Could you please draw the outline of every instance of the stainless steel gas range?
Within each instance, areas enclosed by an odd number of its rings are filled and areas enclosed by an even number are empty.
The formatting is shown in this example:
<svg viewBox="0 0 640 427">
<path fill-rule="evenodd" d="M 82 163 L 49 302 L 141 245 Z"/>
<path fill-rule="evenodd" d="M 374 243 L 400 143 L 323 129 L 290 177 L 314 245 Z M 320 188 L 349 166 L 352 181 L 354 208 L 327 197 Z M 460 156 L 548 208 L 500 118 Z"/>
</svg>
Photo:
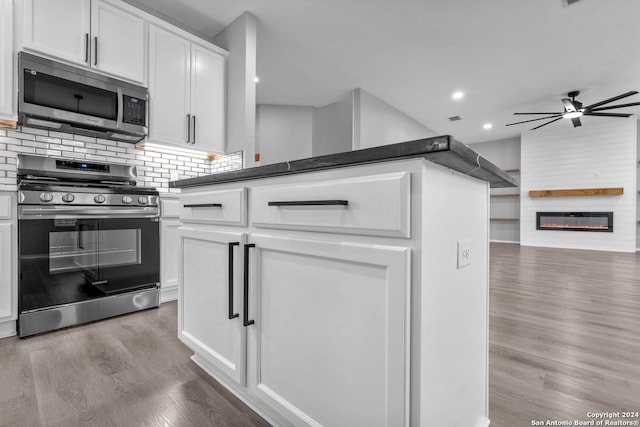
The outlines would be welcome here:
<svg viewBox="0 0 640 427">
<path fill-rule="evenodd" d="M 136 166 L 99 163 L 36 156 L 20 155 L 18 159 L 18 243 L 19 247 L 18 320 L 18 335 L 22 337 L 158 306 L 159 302 L 159 224 L 158 193 L 155 189 L 136 186 Z"/>
</svg>

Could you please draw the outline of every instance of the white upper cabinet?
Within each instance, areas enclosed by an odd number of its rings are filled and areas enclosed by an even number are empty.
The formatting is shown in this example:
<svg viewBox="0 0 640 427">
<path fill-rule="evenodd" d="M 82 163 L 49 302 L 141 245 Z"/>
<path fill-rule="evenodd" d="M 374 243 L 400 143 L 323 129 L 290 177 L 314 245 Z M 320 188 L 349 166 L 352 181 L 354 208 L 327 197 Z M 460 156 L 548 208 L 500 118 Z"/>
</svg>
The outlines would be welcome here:
<svg viewBox="0 0 640 427">
<path fill-rule="evenodd" d="M 186 145 L 189 138 L 190 116 L 190 79 L 191 57 L 189 41 L 161 28 L 151 25 L 149 31 L 149 44 L 150 50 L 149 63 L 150 77 L 149 75 L 150 107 L 149 140 L 178 145 Z"/>
<path fill-rule="evenodd" d="M 0 117 L 13 119 L 15 117 L 13 87 L 13 57 L 12 53 L 13 45 L 13 5 L 12 0 L 0 0 Z"/>
<path fill-rule="evenodd" d="M 212 45 L 208 47 L 182 35 L 151 25 L 149 32 L 149 65 L 150 69 L 149 88 L 151 104 L 149 131 L 149 140 L 217 153 L 225 153 L 225 122 L 226 52 Z"/>
<path fill-rule="evenodd" d="M 79 65 L 92 68 L 108 74 L 142 84 L 146 83 L 145 74 L 145 24 L 143 19 L 109 3 L 98 0 L 89 1 L 85 0 L 23 0 L 23 15 L 22 48 Z"/>
<path fill-rule="evenodd" d="M 93 45 L 91 66 L 100 71 L 140 83 L 145 83 L 145 24 L 142 19 L 109 4 L 95 0 L 92 4 L 92 19 L 91 24 Z"/>
<path fill-rule="evenodd" d="M 193 116 L 193 133 L 192 144 L 199 148 L 222 154 L 225 149 L 225 85 L 226 57 L 201 46 L 193 44 L 191 51 L 191 112 Z"/>
</svg>

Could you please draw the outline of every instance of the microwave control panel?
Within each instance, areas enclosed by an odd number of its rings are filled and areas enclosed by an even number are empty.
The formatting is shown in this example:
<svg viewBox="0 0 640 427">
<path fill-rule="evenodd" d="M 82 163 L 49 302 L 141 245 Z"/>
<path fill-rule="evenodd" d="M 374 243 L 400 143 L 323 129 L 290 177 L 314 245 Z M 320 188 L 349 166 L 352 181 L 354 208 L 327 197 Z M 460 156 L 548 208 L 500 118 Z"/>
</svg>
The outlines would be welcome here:
<svg viewBox="0 0 640 427">
<path fill-rule="evenodd" d="M 126 123 L 143 126 L 146 126 L 146 100 L 139 98 L 123 95 L 124 101 L 123 122 Z"/>
</svg>

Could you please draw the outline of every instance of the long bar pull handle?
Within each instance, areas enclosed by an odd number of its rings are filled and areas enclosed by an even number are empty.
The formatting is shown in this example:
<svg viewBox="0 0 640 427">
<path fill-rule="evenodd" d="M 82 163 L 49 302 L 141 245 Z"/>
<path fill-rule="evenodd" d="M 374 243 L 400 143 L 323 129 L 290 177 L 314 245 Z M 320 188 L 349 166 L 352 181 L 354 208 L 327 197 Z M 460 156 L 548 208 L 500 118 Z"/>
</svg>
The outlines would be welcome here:
<svg viewBox="0 0 640 427">
<path fill-rule="evenodd" d="M 348 206 L 348 200 L 309 200 L 307 201 L 276 201 L 268 202 L 268 206 Z"/>
<path fill-rule="evenodd" d="M 193 115 L 193 139 L 192 144 L 195 144 L 196 142 L 196 117 L 197 116 Z"/>
<path fill-rule="evenodd" d="M 222 204 L 218 203 L 210 203 L 208 204 L 185 204 L 184 207 L 187 208 L 196 208 L 207 207 L 222 208 Z"/>
<path fill-rule="evenodd" d="M 240 242 L 229 242 L 228 245 L 229 262 L 228 269 L 229 267 L 228 276 L 228 319 L 233 319 L 239 317 L 239 313 L 234 313 L 234 247 L 239 246 Z"/>
<path fill-rule="evenodd" d="M 191 114 L 187 114 L 187 144 L 190 144 L 191 142 Z"/>
<path fill-rule="evenodd" d="M 248 314 L 249 306 L 249 249 L 255 247 L 255 244 L 245 244 L 244 247 L 244 285 L 243 318 L 243 326 L 247 327 L 247 326 L 255 324 L 255 320 L 249 320 L 249 312 Z"/>
<path fill-rule="evenodd" d="M 98 37 L 94 37 L 94 47 L 95 45 L 94 54 L 94 65 L 97 66 L 98 62 Z"/>
<path fill-rule="evenodd" d="M 85 58 L 84 62 L 87 63 L 89 62 L 89 33 L 85 33 Z"/>
</svg>

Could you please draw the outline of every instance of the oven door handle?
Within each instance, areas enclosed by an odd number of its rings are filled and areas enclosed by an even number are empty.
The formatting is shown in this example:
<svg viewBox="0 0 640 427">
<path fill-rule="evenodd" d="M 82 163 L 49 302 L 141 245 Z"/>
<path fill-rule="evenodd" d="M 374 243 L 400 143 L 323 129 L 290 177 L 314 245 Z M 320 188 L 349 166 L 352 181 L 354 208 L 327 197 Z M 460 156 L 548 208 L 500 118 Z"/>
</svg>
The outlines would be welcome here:
<svg viewBox="0 0 640 427">
<path fill-rule="evenodd" d="M 79 218 L 114 217 L 127 218 L 151 218 L 159 216 L 159 211 L 157 207 L 131 208 L 106 207 L 96 208 L 58 207 L 31 207 L 21 206 L 19 209 L 19 219 L 38 218 L 38 219 L 53 218 Z"/>
</svg>

